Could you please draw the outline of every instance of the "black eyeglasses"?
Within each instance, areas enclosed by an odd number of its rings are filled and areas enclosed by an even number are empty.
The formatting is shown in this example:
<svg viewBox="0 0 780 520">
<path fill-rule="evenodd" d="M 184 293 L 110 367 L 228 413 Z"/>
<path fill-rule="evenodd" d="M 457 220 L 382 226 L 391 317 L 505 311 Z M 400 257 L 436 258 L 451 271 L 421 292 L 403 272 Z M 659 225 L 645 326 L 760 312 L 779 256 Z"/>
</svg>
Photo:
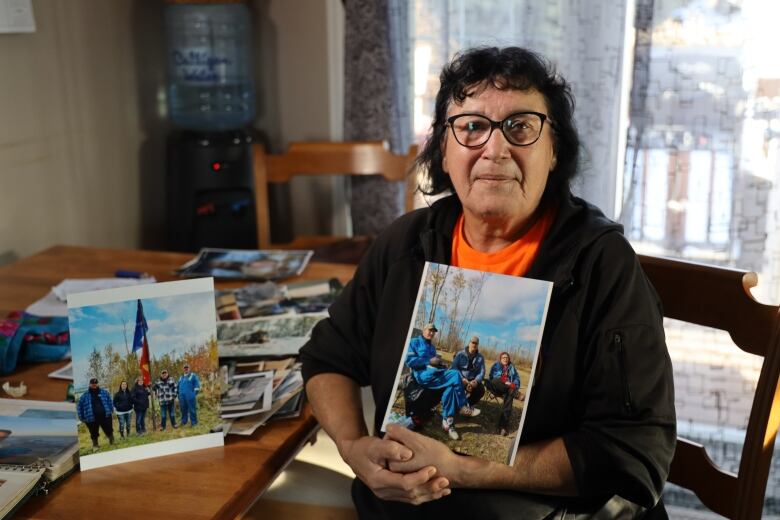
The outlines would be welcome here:
<svg viewBox="0 0 780 520">
<path fill-rule="evenodd" d="M 483 146 L 491 137 L 494 129 L 500 128 L 504 136 L 510 144 L 518 146 L 528 146 L 533 144 L 540 138 L 544 123 L 547 119 L 547 115 L 537 112 L 517 112 L 500 121 L 494 121 L 484 115 L 467 113 L 451 116 L 446 120 L 446 124 L 451 127 L 454 137 L 459 144 L 468 148 L 477 148 Z"/>
</svg>

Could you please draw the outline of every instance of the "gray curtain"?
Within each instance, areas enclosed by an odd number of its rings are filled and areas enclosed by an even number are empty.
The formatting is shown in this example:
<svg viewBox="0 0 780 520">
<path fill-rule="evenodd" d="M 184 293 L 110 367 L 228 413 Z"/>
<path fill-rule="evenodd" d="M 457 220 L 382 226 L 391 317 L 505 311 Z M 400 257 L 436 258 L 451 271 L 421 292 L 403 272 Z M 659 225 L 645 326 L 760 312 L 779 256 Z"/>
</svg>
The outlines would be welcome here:
<svg viewBox="0 0 780 520">
<path fill-rule="evenodd" d="M 387 140 L 393 153 L 405 154 L 412 142 L 410 88 L 410 74 L 408 2 L 401 0 L 345 0 L 345 103 L 344 140 Z M 351 178 L 350 204 L 354 235 L 376 235 L 404 211 L 404 182 L 392 183 L 378 177 Z"/>
</svg>

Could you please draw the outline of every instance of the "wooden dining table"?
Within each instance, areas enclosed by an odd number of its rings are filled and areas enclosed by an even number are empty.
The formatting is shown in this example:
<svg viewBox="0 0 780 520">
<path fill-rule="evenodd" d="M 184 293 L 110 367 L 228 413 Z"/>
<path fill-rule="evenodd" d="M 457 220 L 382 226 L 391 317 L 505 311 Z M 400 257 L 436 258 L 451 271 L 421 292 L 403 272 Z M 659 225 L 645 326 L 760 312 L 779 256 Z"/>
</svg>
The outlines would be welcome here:
<svg viewBox="0 0 780 520">
<path fill-rule="evenodd" d="M 305 405 L 301 417 L 268 423 L 250 436 L 227 435 L 224 446 L 104 467 L 83 472 L 77 471 L 59 482 L 47 494 L 32 497 L 16 512 L 16 518 L 74 519 L 83 518 L 139 519 L 144 518 L 239 518 L 266 489 L 317 431 L 318 426 L 309 406 Z M 0 268 L 0 317 L 14 310 L 21 310 L 45 295 L 63 279 L 112 277 L 120 269 L 148 273 L 159 281 L 176 280 L 173 270 L 191 258 L 192 254 L 152 251 L 124 250 L 69 246 L 55 246 Z M 24 399 L 61 401 L 65 398 L 68 381 L 49 378 L 46 374 L 65 366 L 64 362 L 20 365 L 12 374 L 0 377 L 0 384 L 9 380 L 13 386 L 23 381 L 29 390 Z M 352 277 L 355 267 L 351 265 L 311 262 L 300 276 L 291 280 L 307 280 L 337 278 L 345 283 Z M 217 288 L 237 287 L 248 282 L 218 282 Z"/>
</svg>

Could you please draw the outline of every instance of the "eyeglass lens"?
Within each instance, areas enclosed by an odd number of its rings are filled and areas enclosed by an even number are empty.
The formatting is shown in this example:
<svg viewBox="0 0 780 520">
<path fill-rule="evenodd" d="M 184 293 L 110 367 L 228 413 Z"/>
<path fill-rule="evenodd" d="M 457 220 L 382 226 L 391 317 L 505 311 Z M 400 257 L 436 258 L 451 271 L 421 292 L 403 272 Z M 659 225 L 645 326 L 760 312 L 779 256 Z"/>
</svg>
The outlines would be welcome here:
<svg viewBox="0 0 780 520">
<path fill-rule="evenodd" d="M 469 114 L 463 114 L 452 119 L 451 124 L 456 139 L 462 146 L 475 147 L 483 145 L 489 140 L 493 127 L 492 121 L 485 116 Z M 543 121 L 539 115 L 531 113 L 518 113 L 510 116 L 500 122 L 502 131 L 507 140 L 512 144 L 522 146 L 534 143 L 539 137 L 542 129 Z"/>
</svg>

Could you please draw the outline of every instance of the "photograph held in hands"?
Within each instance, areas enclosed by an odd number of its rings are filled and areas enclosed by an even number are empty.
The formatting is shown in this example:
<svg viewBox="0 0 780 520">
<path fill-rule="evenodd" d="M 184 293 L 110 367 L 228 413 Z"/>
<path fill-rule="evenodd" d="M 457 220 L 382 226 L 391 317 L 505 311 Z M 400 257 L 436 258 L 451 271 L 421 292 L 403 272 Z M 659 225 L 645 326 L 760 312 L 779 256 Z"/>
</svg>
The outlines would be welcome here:
<svg viewBox="0 0 780 520">
<path fill-rule="evenodd" d="M 383 432 L 390 423 L 399 424 L 444 443 L 455 452 L 513 465 L 525 417 L 525 410 L 532 386 L 552 286 L 550 282 L 497 274 L 427 262 L 424 271 L 412 319 L 395 379 L 395 384 L 382 426 Z"/>
</svg>

